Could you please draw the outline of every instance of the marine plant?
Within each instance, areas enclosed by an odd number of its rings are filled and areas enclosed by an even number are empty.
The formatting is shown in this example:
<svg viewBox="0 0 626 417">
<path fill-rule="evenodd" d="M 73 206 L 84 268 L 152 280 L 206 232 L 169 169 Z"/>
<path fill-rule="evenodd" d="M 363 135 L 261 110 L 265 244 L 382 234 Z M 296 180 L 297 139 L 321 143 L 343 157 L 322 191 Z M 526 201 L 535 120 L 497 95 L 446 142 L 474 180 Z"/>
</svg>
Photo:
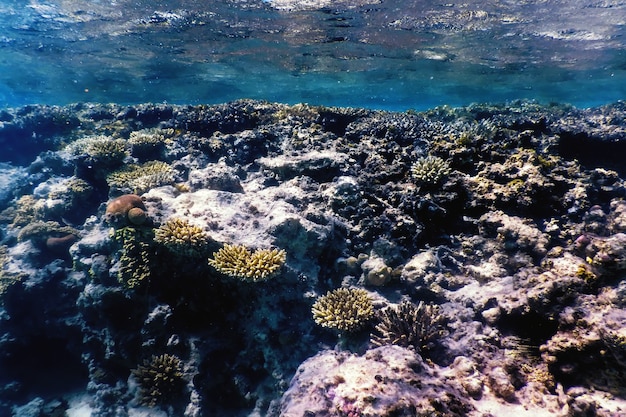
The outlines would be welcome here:
<svg viewBox="0 0 626 417">
<path fill-rule="evenodd" d="M 130 164 L 108 174 L 106 178 L 107 183 L 111 189 L 119 193 L 127 193 L 142 194 L 153 188 L 173 184 L 176 179 L 176 171 L 168 164 L 161 161 L 149 161 L 142 164 Z"/>
<path fill-rule="evenodd" d="M 206 255 L 207 249 L 210 239 L 201 227 L 192 224 L 186 220 L 176 218 L 169 220 L 155 230 L 155 241 L 165 247 L 176 255 L 191 257 L 202 257 Z"/>
<path fill-rule="evenodd" d="M 443 326 L 444 317 L 440 314 L 439 307 L 435 305 L 420 303 L 416 305 L 408 301 L 404 301 L 399 305 L 387 308 L 380 313 L 380 321 L 375 327 L 375 332 L 371 336 L 372 343 L 377 346 L 392 344 L 404 347 L 409 347 L 419 352 L 428 349 L 430 345 L 444 333 Z"/>
<path fill-rule="evenodd" d="M 318 298 L 312 307 L 312 312 L 314 320 L 320 326 L 336 330 L 342 332 L 352 332 L 361 329 L 374 315 L 373 301 L 365 289 L 355 288 L 339 288 L 328 292 L 324 295 Z"/>
<path fill-rule="evenodd" d="M 275 276 L 286 261 L 286 251 L 277 249 L 261 249 L 253 251 L 242 245 L 232 245 L 226 244 L 219 251 L 213 254 L 213 258 L 208 260 L 209 264 L 222 274 L 245 281 L 265 281 Z"/>
<path fill-rule="evenodd" d="M 127 288 L 136 288 L 148 281 L 151 275 L 154 261 L 152 254 L 152 244 L 154 237 L 154 231 L 150 228 L 143 228 L 125 227 L 123 228 L 114 230 L 112 234 L 112 240 L 121 247 L 121 254 L 119 260 L 118 281 Z"/>
<path fill-rule="evenodd" d="M 138 399 L 141 404 L 149 407 L 153 407 L 171 400 L 180 393 L 184 385 L 182 362 L 178 357 L 168 354 L 162 354 L 145 360 L 144 363 L 131 371 L 132 376 L 137 382 L 139 386 Z"/>
<path fill-rule="evenodd" d="M 428 156 L 426 157 L 422 157 L 412 164 L 410 170 L 412 179 L 417 183 L 423 185 L 437 185 L 450 174 L 451 170 L 448 162 L 441 158 L 436 156 Z"/>
</svg>

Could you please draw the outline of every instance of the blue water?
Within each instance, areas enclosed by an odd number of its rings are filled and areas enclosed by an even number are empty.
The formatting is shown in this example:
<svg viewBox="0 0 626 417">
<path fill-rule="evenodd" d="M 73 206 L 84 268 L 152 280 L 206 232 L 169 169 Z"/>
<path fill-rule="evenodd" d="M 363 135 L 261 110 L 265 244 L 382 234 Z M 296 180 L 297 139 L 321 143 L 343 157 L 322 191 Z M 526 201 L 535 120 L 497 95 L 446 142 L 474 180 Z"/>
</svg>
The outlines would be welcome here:
<svg viewBox="0 0 626 417">
<path fill-rule="evenodd" d="M 2 107 L 34 103 L 63 104 L 80 101 L 131 103 L 149 102 L 190 103 L 217 103 L 245 97 L 283 102 L 366 107 L 397 110 L 429 108 L 438 105 L 465 105 L 474 102 L 500 102 L 532 98 L 542 103 L 564 102 L 583 107 L 603 104 L 626 98 L 626 2 L 583 0 L 553 1 L 497 1 L 469 0 L 459 4 L 427 0 L 395 1 L 308 1 L 279 0 L 149 1 L 96 1 L 79 0 L 21 1 L 1 0 L 0 9 L 0 101 Z"/>
</svg>

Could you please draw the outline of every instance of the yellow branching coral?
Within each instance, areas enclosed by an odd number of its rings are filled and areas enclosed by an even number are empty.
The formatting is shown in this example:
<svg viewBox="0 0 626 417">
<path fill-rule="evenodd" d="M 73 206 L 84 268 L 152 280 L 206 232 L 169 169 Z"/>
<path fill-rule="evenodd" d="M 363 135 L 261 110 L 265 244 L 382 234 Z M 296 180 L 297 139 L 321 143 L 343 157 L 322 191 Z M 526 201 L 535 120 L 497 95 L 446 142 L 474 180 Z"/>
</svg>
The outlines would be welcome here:
<svg viewBox="0 0 626 417">
<path fill-rule="evenodd" d="M 139 402 L 143 405 L 153 407 L 169 400 L 181 391 L 184 384 L 182 366 L 181 360 L 177 356 L 166 354 L 154 356 L 131 371 L 133 376 L 139 385 Z"/>
<path fill-rule="evenodd" d="M 349 332 L 358 330 L 364 326 L 374 315 L 373 303 L 368 293 L 364 289 L 346 288 L 341 288 L 330 291 L 317 299 L 312 308 L 313 318 L 318 325 L 336 330 Z"/>
<path fill-rule="evenodd" d="M 155 230 L 155 241 L 163 245 L 172 252 L 178 255 L 193 257 L 202 257 L 206 255 L 207 247 L 209 243 L 209 236 L 198 226 L 194 225 L 183 219 L 171 219 Z"/>
<path fill-rule="evenodd" d="M 273 249 L 267 249 L 257 250 L 253 252 L 244 246 L 240 245 L 231 245 L 225 244 L 223 248 L 213 254 L 213 259 L 209 259 L 209 264 L 223 274 L 246 281 L 263 281 L 275 276 L 285 262 L 287 253 L 283 250 Z"/>
</svg>

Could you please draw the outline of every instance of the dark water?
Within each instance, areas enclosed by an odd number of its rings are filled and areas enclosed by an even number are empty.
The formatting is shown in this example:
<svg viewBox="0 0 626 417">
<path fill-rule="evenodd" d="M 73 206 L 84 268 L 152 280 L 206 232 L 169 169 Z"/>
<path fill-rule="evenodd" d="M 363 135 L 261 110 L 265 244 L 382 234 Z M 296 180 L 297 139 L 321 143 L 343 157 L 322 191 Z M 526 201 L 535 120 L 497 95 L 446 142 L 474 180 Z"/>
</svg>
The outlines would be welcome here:
<svg viewBox="0 0 626 417">
<path fill-rule="evenodd" d="M 29 103 L 64 104 L 81 101 L 133 103 L 151 101 L 177 103 L 216 103 L 244 97 L 293 103 L 362 106 L 400 110 L 410 108 L 422 109 L 442 104 L 463 105 L 473 102 L 502 101 L 527 98 L 544 102 L 566 102 L 581 106 L 602 104 L 626 98 L 626 2 L 589 0 L 537 1 L 497 1 L 469 0 L 457 3 L 428 0 L 393 1 L 249 0 L 95 1 L 80 0 L 20 1 L 3 0 L 0 4 L 0 106 L 14 106 Z"/>
</svg>

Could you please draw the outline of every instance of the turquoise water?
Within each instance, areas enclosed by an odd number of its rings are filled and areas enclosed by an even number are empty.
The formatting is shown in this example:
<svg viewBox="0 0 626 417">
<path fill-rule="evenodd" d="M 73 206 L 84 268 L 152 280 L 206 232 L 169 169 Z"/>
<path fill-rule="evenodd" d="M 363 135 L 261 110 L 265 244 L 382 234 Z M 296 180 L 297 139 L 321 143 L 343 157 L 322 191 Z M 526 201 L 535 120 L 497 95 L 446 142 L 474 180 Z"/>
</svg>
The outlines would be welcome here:
<svg viewBox="0 0 626 417">
<path fill-rule="evenodd" d="M 283 0 L 261 1 L 78 1 L 60 0 L 20 2 L 4 0 L 0 7 L 0 106 L 14 106 L 32 103 L 63 104 L 80 101 L 131 103 L 147 102 L 194 103 L 217 103 L 240 98 L 266 99 L 279 102 L 371 107 L 396 110 L 423 109 L 442 104 L 465 105 L 474 102 L 501 102 L 525 98 L 543 102 L 565 102 L 580 106 L 593 106 L 626 98 L 626 3 L 583 1 L 502 2 L 469 1 L 449 4 L 433 1 L 328 2 L 321 0 L 308 2 Z"/>
</svg>

